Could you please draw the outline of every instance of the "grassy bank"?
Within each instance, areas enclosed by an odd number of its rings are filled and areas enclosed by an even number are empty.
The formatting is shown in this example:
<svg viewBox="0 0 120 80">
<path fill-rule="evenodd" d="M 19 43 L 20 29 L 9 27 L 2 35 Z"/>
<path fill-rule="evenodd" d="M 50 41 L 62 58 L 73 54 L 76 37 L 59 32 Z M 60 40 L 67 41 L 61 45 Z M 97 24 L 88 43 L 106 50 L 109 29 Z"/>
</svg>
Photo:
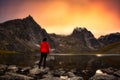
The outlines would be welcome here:
<svg viewBox="0 0 120 80">
<path fill-rule="evenodd" d="M 16 51 L 4 50 L 0 50 L 0 54 L 13 54 L 18 53 Z"/>
</svg>

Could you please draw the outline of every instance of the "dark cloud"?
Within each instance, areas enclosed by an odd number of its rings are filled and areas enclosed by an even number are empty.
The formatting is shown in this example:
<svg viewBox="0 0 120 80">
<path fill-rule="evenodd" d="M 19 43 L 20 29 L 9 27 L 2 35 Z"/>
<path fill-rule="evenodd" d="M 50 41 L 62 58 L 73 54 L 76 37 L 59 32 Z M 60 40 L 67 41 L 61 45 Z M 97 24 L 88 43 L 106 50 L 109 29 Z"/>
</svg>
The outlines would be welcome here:
<svg viewBox="0 0 120 80">
<path fill-rule="evenodd" d="M 103 3 L 106 3 L 103 5 L 105 5 L 108 11 L 112 11 L 116 13 L 116 14 L 120 19 L 120 0 L 107 0 Z"/>
</svg>

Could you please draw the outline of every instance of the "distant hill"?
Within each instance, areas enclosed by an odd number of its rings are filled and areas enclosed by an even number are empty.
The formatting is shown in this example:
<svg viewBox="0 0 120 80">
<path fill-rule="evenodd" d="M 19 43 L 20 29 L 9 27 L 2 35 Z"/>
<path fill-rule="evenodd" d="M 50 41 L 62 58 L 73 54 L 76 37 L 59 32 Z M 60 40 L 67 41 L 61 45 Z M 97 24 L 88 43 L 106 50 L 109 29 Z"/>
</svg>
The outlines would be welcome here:
<svg viewBox="0 0 120 80">
<path fill-rule="evenodd" d="M 98 41 L 102 42 L 104 44 L 104 48 L 103 46 L 100 50 L 99 49 L 100 53 L 109 54 L 107 53 L 112 54 L 120 54 L 120 33 L 118 32 L 114 33 L 113 33 L 106 35 L 102 36 L 98 38 Z"/>
<path fill-rule="evenodd" d="M 113 33 L 103 36 L 99 37 L 98 40 L 106 45 L 116 42 L 120 41 L 120 33 L 118 31 L 117 33 Z"/>
<path fill-rule="evenodd" d="M 23 19 L 17 19 L 8 21 L 0 24 L 0 50 L 7 50 L 19 52 L 29 52 L 33 51 L 32 52 L 36 50 L 40 50 L 39 49 L 36 45 L 37 44 L 39 44 L 43 37 L 47 37 L 51 45 L 51 47 L 54 47 L 54 44 L 52 40 L 48 34 L 45 29 L 41 28 L 41 26 L 36 23 L 33 18 L 29 15 L 29 16 Z"/>
<path fill-rule="evenodd" d="M 115 42 L 107 45 L 100 49 L 100 52 L 104 54 L 120 54 L 120 41 L 116 42 Z"/>
</svg>

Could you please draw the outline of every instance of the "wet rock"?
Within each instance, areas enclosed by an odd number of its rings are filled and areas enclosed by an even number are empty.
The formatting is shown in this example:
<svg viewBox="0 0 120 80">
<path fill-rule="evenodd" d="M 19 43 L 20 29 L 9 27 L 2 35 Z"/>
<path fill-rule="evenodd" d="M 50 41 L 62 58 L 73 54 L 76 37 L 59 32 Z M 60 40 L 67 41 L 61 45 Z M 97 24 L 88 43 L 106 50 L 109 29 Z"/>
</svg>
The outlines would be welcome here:
<svg viewBox="0 0 120 80">
<path fill-rule="evenodd" d="M 114 75 L 118 77 L 120 77 L 120 70 L 119 70 L 115 72 L 114 71 Z"/>
<path fill-rule="evenodd" d="M 100 70 L 99 69 L 97 70 L 96 71 L 95 75 L 106 75 L 106 73 L 104 73 Z"/>
<path fill-rule="evenodd" d="M 0 80 L 14 80 L 16 78 L 14 78 L 9 75 L 2 75 L 1 77 L 0 75 Z"/>
<path fill-rule="evenodd" d="M 60 76 L 60 80 L 85 80 L 81 77 L 75 76 L 70 78 L 67 76 Z"/>
<path fill-rule="evenodd" d="M 111 74 L 115 73 L 113 72 L 116 70 L 111 67 L 105 69 L 101 69 L 103 73 Z"/>
<path fill-rule="evenodd" d="M 48 78 L 38 79 L 39 80 L 62 80 L 58 77 L 52 77 Z"/>
<path fill-rule="evenodd" d="M 15 73 L 11 72 L 7 72 L 4 76 L 0 76 L 0 80 L 34 80 L 34 78 L 27 76 Z"/>
<path fill-rule="evenodd" d="M 50 74 L 45 74 L 44 76 L 43 74 L 43 78 L 50 78 L 54 76 Z"/>
<path fill-rule="evenodd" d="M 21 72 L 22 74 L 26 74 L 26 76 L 29 72 L 31 68 L 32 67 L 26 67 L 22 69 Z"/>
<path fill-rule="evenodd" d="M 118 80 L 118 78 L 112 75 L 95 75 L 88 80 Z"/>
<path fill-rule="evenodd" d="M 9 72 L 16 72 L 20 69 L 15 65 L 9 65 L 11 66 L 7 66 L 9 67 L 7 68 Z"/>
<path fill-rule="evenodd" d="M 70 72 L 76 73 L 77 70 L 75 69 L 71 69 Z"/>
<path fill-rule="evenodd" d="M 39 63 L 39 61 L 37 61 L 36 60 L 35 65 L 38 65 Z"/>
<path fill-rule="evenodd" d="M 63 80 L 68 80 L 69 79 L 68 76 L 60 76 L 60 79 Z"/>
<path fill-rule="evenodd" d="M 40 68 L 36 67 L 32 69 L 31 68 L 29 75 L 35 78 L 36 79 L 41 79 L 43 75 L 47 74 L 49 72 L 49 68 L 47 66 L 44 70 L 43 68 L 39 69 Z"/>
<path fill-rule="evenodd" d="M 65 73 L 66 72 L 62 69 L 58 69 L 58 70 L 53 71 L 53 73 L 52 73 L 54 77 L 59 77 Z"/>
<path fill-rule="evenodd" d="M 71 78 L 69 79 L 71 80 L 85 80 L 81 77 L 73 77 Z"/>
<path fill-rule="evenodd" d="M 30 70 L 30 74 L 34 74 L 32 75 L 36 74 L 39 74 L 41 72 L 39 68 L 37 67 L 35 68 L 34 68 Z"/>
<path fill-rule="evenodd" d="M 2 69 L 6 70 L 7 66 L 8 65 L 4 65 L 0 64 L 0 69 Z"/>
<path fill-rule="evenodd" d="M 6 71 L 7 67 L 7 65 L 0 65 L 0 75 L 4 75 Z"/>
<path fill-rule="evenodd" d="M 67 73 L 68 77 L 75 77 L 76 76 L 73 72 L 69 72 Z"/>
</svg>

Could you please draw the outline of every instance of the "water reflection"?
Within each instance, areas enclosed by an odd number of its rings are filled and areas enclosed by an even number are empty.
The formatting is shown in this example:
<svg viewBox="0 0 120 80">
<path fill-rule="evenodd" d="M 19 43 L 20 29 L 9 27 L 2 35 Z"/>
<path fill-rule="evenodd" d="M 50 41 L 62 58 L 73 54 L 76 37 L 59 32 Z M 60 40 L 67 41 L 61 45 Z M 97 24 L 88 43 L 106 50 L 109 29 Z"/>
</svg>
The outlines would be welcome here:
<svg viewBox="0 0 120 80">
<path fill-rule="evenodd" d="M 78 68 L 76 67 L 81 68 L 85 68 L 91 60 L 97 60 L 97 59 L 102 61 L 103 62 L 107 64 L 107 66 L 111 66 L 120 67 L 120 54 L 58 54 L 56 53 L 52 54 L 52 52 L 49 56 L 48 54 L 47 61 L 48 66 L 55 67 L 65 67 Z M 21 54 L 14 54 L 10 55 L 12 54 L 6 55 L 0 55 L 0 64 L 11 64 L 20 65 L 24 66 L 23 65 L 27 66 L 34 65 L 36 61 L 38 61 L 40 58 L 40 53 L 27 54 L 23 54 L 19 53 Z"/>
<path fill-rule="evenodd" d="M 50 62 L 50 66 L 52 63 L 53 67 L 52 65 L 53 68 L 55 64 L 56 66 L 61 67 L 68 67 L 66 66 L 73 68 L 82 68 L 80 69 L 86 68 L 86 67 L 90 61 L 98 60 L 98 61 L 94 63 L 99 63 L 100 61 L 100 64 L 104 67 L 112 66 L 119 67 L 120 65 L 120 54 L 50 54 L 48 57 L 48 65 Z"/>
<path fill-rule="evenodd" d="M 97 58 L 98 57 L 104 56 L 101 54 L 96 54 Z"/>
</svg>

